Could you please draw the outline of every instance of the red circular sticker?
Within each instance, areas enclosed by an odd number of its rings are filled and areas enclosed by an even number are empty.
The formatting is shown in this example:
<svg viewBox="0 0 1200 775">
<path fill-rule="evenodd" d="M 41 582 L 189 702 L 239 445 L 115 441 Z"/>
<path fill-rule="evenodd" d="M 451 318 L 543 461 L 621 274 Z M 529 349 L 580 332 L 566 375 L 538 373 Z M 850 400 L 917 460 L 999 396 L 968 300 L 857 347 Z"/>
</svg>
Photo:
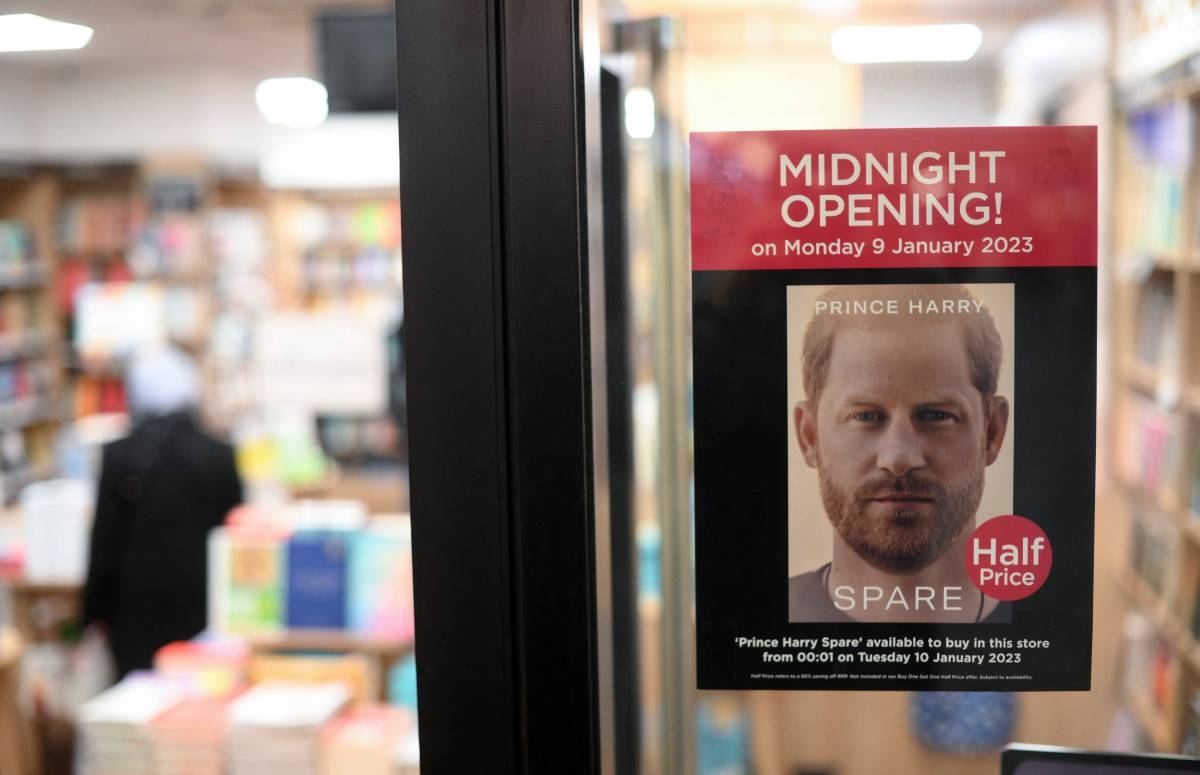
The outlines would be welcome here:
<svg viewBox="0 0 1200 775">
<path fill-rule="evenodd" d="M 992 518 L 980 525 L 972 534 L 966 548 L 966 565 L 973 584 L 987 596 L 1003 601 L 1014 601 L 1028 597 L 1038 590 L 1048 578 L 1052 564 L 1052 553 L 1050 543 L 1043 530 L 1031 520 L 1017 515 L 1005 515 Z"/>
</svg>

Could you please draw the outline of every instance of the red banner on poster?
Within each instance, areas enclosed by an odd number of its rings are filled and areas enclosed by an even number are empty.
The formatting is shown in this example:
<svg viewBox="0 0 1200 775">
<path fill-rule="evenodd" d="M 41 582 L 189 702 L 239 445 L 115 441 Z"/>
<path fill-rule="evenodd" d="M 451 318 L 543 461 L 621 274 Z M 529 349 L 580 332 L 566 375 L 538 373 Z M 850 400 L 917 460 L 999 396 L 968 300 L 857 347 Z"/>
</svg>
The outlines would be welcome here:
<svg viewBox="0 0 1200 775">
<path fill-rule="evenodd" d="M 692 269 L 709 270 L 1027 266 L 1096 266 L 1096 129 L 1092 127 L 998 127 L 962 129 L 877 129 L 826 131 L 695 133 L 691 134 Z"/>
</svg>

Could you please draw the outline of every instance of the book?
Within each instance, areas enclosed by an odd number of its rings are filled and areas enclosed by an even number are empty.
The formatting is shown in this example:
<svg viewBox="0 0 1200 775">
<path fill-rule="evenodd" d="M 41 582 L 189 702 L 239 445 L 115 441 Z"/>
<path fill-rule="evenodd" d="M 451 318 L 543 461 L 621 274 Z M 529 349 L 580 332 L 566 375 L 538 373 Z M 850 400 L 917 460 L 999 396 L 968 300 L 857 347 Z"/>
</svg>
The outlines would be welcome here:
<svg viewBox="0 0 1200 775">
<path fill-rule="evenodd" d="M 285 534 L 271 527 L 216 528 L 209 537 L 209 624 L 219 632 L 253 634 L 277 632 L 284 627 L 286 542 Z"/>
<path fill-rule="evenodd" d="M 228 737 L 229 775 L 260 775 L 265 772 L 285 772 L 289 775 L 317 775 L 320 771 L 320 741 L 323 728 L 348 705 L 351 695 L 346 686 L 337 683 L 318 685 L 279 683 L 266 683 L 253 688 L 233 702 L 230 708 L 230 725 Z"/>
<path fill-rule="evenodd" d="M 348 772 L 357 775 L 394 775 L 395 752 L 413 727 L 412 717 L 406 711 L 386 705 L 371 704 L 359 706 L 335 718 L 322 732 L 322 775 L 341 775 Z"/>
<path fill-rule="evenodd" d="M 151 775 L 155 772 L 151 739 L 147 731 L 151 722 L 184 700 L 185 696 L 178 686 L 171 681 L 145 673 L 135 673 L 81 706 L 78 717 L 81 747 L 80 770 L 83 775 L 103 775 L 107 773 L 122 773 L 126 775 Z"/>
<path fill-rule="evenodd" d="M 1174 280 L 1170 273 L 1159 271 L 1151 274 L 1139 289 L 1136 352 L 1140 361 L 1168 372 L 1173 372 L 1178 361 L 1178 327 L 1176 322 Z"/>
<path fill-rule="evenodd" d="M 225 746 L 229 723 L 229 708 L 232 697 L 193 697 L 184 700 L 151 721 L 148 729 L 155 775 L 222 775 L 225 767 Z"/>
<path fill-rule="evenodd" d="M 155 654 L 154 667 L 156 674 L 174 681 L 185 688 L 191 696 L 220 698 L 230 696 L 241 690 L 247 682 L 250 657 L 249 649 L 239 641 L 201 640 L 170 643 L 162 648 Z"/>
<path fill-rule="evenodd" d="M 411 640 L 414 633 L 412 582 L 411 533 L 410 523 L 406 518 L 377 522 L 355 535 L 349 565 L 348 625 L 354 631 L 364 636 L 401 642 Z"/>
<path fill-rule="evenodd" d="M 346 626 L 347 576 L 348 555 L 353 537 L 348 532 L 327 530 L 302 530 L 294 533 L 289 540 L 287 552 L 287 626 L 291 628 L 308 628 L 341 629 Z"/>
<path fill-rule="evenodd" d="M 348 654 L 293 653 L 289 654 L 263 654 L 255 656 L 250 662 L 250 680 L 253 685 L 275 684 L 304 685 L 318 686 L 335 683 L 346 688 L 356 702 L 366 702 L 374 695 L 373 688 L 376 679 L 370 661 L 365 655 L 352 653 Z"/>
</svg>

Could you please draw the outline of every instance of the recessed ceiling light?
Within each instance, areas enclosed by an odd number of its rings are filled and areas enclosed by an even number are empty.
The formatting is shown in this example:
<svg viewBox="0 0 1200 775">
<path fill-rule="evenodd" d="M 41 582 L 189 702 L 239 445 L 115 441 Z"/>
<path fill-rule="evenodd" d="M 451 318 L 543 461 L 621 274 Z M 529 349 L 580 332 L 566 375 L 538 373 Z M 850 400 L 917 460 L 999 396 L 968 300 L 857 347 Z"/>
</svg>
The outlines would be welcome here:
<svg viewBox="0 0 1200 775">
<path fill-rule="evenodd" d="M 859 64 L 893 62 L 968 61 L 978 50 L 982 41 L 982 31 L 974 24 L 949 24 L 944 25 L 880 26 L 845 26 L 835 32 L 832 41 L 832 52 L 836 58 L 846 63 Z"/>
<path fill-rule="evenodd" d="M 0 15 L 0 52 L 18 52 L 79 49 L 87 45 L 93 34 L 93 29 L 87 26 L 59 21 L 28 13 Z"/>
<path fill-rule="evenodd" d="M 328 115 L 328 96 L 326 88 L 320 82 L 304 77 L 285 77 L 267 79 L 259 83 L 255 91 L 256 103 L 262 115 L 271 123 L 294 128 L 310 128 L 320 125 Z"/>
</svg>

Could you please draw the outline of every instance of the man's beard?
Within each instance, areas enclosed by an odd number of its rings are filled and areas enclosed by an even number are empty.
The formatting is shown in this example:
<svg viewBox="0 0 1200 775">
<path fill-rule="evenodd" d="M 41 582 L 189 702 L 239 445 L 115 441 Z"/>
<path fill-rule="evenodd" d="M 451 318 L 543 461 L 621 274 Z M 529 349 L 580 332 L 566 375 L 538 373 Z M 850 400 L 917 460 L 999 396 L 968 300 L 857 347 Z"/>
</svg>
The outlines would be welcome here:
<svg viewBox="0 0 1200 775">
<path fill-rule="evenodd" d="M 841 489 L 829 480 L 824 469 L 819 468 L 820 489 L 826 511 L 835 530 L 856 554 L 876 569 L 890 573 L 911 573 L 924 568 L 943 555 L 966 526 L 973 521 L 981 499 L 984 481 L 983 465 L 960 489 L 948 491 L 938 483 L 913 471 L 900 477 L 881 474 L 851 493 Z M 866 509 L 871 499 L 890 494 L 929 498 L 933 500 L 932 517 L 924 509 L 888 508 L 883 516 L 875 517 L 867 514 Z"/>
</svg>

